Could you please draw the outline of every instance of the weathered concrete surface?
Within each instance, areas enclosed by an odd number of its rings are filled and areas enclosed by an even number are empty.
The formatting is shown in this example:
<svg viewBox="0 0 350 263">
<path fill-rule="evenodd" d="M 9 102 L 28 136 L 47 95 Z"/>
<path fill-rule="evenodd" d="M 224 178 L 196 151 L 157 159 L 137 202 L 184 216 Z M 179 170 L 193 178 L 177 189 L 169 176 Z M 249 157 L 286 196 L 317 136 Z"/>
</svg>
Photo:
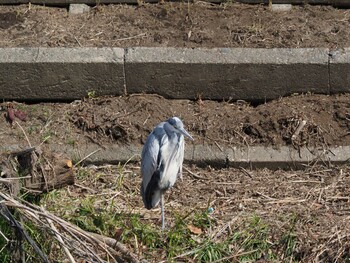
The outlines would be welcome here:
<svg viewBox="0 0 350 263">
<path fill-rule="evenodd" d="M 185 149 L 185 163 L 189 164 L 193 163 L 202 166 L 211 165 L 217 167 L 223 167 L 250 168 L 254 169 L 258 168 L 281 169 L 303 169 L 305 166 L 314 164 L 316 162 L 320 164 L 340 164 L 349 163 L 350 159 L 350 146 L 346 146 L 332 147 L 328 149 L 313 149 L 301 148 L 299 151 L 291 147 L 284 146 L 279 148 L 259 146 L 247 147 L 225 147 L 213 145 L 206 145 L 187 142 Z M 131 161 L 139 161 L 141 158 L 142 147 L 135 145 L 125 145 L 123 146 L 113 145 L 106 148 L 102 148 L 93 143 L 75 146 L 59 144 L 55 145 L 49 144 L 41 147 L 48 147 L 52 152 L 63 153 L 74 161 L 85 160 L 85 164 L 94 164 L 99 165 L 109 163 L 113 164 L 124 163 Z M 4 141 L 0 147 L 0 153 L 4 154 L 13 151 L 17 151 L 26 148 L 28 145 L 19 145 L 7 144 Z"/>
<path fill-rule="evenodd" d="M 291 5 L 293 4 L 272 4 L 271 9 L 272 11 L 277 12 L 286 12 L 291 11 L 293 6 Z"/>
<path fill-rule="evenodd" d="M 87 13 L 90 11 L 91 7 L 85 4 L 70 4 L 69 7 L 69 14 L 72 15 Z"/>
<path fill-rule="evenodd" d="M 258 168 L 281 169 L 301 169 L 306 166 L 316 162 L 324 164 L 332 163 L 335 164 L 342 164 L 348 162 L 350 158 L 350 146 L 344 146 L 334 147 L 327 150 L 323 149 L 313 149 L 301 148 L 299 151 L 291 147 L 283 146 L 279 148 L 261 146 L 245 147 L 238 147 L 222 148 L 224 147 L 197 145 L 191 149 L 191 146 L 187 145 L 185 158 L 189 161 L 199 164 L 209 163 L 220 166 L 251 168 L 255 169 Z"/>
<path fill-rule="evenodd" d="M 336 164 L 342 164 L 347 163 L 350 157 L 350 146 L 344 146 L 334 147 L 327 149 L 313 149 L 301 148 L 300 151 L 293 148 L 284 146 L 276 149 L 271 147 L 255 146 L 257 147 L 238 148 L 234 150 L 234 154 L 232 159 L 230 159 L 230 164 L 234 166 L 257 168 L 267 167 L 271 169 L 299 169 L 317 162 L 320 164 L 327 164 L 331 163 Z"/>
<path fill-rule="evenodd" d="M 89 91 L 95 91 L 95 95 L 119 95 L 124 93 L 124 64 L 123 62 L 124 50 L 119 48 L 10 48 L 0 48 L 0 98 L 5 99 L 38 100 L 70 100 L 85 97 Z"/>
<path fill-rule="evenodd" d="M 157 93 L 167 98 L 182 99 L 187 98 L 195 100 L 200 94 L 202 98 L 220 100 L 220 99 L 265 100 L 273 99 L 295 93 L 313 92 L 329 94 L 328 49 L 254 49 L 244 48 L 187 49 L 165 48 L 150 48 L 139 47 L 126 49 L 125 61 L 126 87 L 128 93 Z"/>
<path fill-rule="evenodd" d="M 220 149 L 216 146 L 202 145 L 195 145 L 187 144 L 185 155 L 186 163 L 195 163 L 199 165 L 212 165 L 220 167 L 240 167 L 256 169 L 256 168 L 283 169 L 300 169 L 315 162 L 324 163 L 342 164 L 348 162 L 350 158 L 350 146 L 343 146 L 332 148 L 327 151 L 322 149 L 310 151 L 309 149 L 303 148 L 300 152 L 292 148 L 284 147 L 277 149 L 270 147 L 264 147 L 260 146 L 245 148 L 234 148 Z M 70 147 L 66 147 L 59 149 L 68 154 L 75 160 L 84 158 L 84 157 L 97 150 L 97 152 L 87 159 L 88 163 L 102 164 L 103 163 L 124 163 L 130 160 L 140 160 L 141 148 L 133 145 L 122 147 L 117 146 L 106 149 L 102 149 L 95 145 L 88 145 L 82 148 L 76 149 Z M 54 150 L 58 150 L 56 147 Z"/>
<path fill-rule="evenodd" d="M 329 60 L 330 74 L 330 84 L 331 90 L 329 91 L 333 94 L 340 93 L 345 93 L 350 92 L 350 47 L 345 49 L 341 49 L 330 52 Z"/>
<path fill-rule="evenodd" d="M 94 91 L 96 95 L 120 95 L 126 93 L 157 93 L 167 98 L 184 99 L 195 99 L 199 96 L 204 99 L 213 99 L 217 100 L 226 99 L 254 101 L 274 99 L 296 93 L 304 93 L 309 92 L 326 94 L 350 92 L 350 48 L 342 50 L 330 51 L 326 49 L 261 49 L 225 48 L 203 49 L 151 48 L 128 48 L 127 49 L 115 48 L 0 48 L 0 99 L 9 100 L 70 100 L 79 99 L 87 95 L 89 91 Z"/>
<path fill-rule="evenodd" d="M 323 164 L 343 164 L 349 162 L 350 158 L 350 146 L 344 146 L 334 147 L 327 150 L 321 149 L 309 149 L 303 148 L 299 151 L 285 146 L 280 148 L 266 147 L 261 146 L 236 148 L 218 148 L 217 146 L 201 145 L 196 145 L 189 143 L 186 145 L 185 158 L 185 163 L 194 163 L 201 166 L 210 165 L 221 167 L 240 167 L 256 169 L 257 168 L 282 169 L 301 169 L 316 162 Z M 101 164 L 106 163 L 124 163 L 128 161 L 140 160 L 140 156 L 142 148 L 138 146 L 132 145 L 120 147 L 121 146 L 115 146 L 105 149 L 100 148 L 92 144 L 77 148 L 69 146 L 59 146 L 51 150 L 64 152 L 70 156 L 74 160 L 79 160 L 92 153 L 98 151 L 87 159 L 87 163 Z"/>
</svg>

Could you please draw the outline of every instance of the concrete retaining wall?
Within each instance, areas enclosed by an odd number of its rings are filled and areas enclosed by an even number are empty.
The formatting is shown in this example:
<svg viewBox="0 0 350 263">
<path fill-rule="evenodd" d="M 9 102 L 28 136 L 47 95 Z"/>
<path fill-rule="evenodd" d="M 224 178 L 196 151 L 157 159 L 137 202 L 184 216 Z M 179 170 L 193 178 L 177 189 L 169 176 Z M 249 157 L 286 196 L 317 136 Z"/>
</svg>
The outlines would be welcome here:
<svg viewBox="0 0 350 263">
<path fill-rule="evenodd" d="M 348 49 L 336 50 L 338 51 L 332 51 L 330 55 L 330 84 L 331 90 L 330 90 L 332 94 L 341 93 L 346 93 L 350 92 L 350 48 L 346 48 Z"/>
<path fill-rule="evenodd" d="M 325 94 L 349 92 L 350 88 L 350 49 L 340 50 L 331 52 L 326 48 L 314 49 L 253 49 L 231 48 L 199 49 L 153 48 L 144 48 L 140 47 L 127 49 L 115 48 L 0 48 L 0 99 L 7 100 L 68 100 L 79 99 L 87 95 L 89 91 L 94 91 L 96 95 L 120 95 L 126 93 L 157 93 L 168 98 L 185 99 L 195 99 L 200 95 L 203 99 L 264 100 L 274 99 L 295 93 L 304 93 L 309 92 Z"/>
<path fill-rule="evenodd" d="M 328 49 L 245 49 L 239 48 L 231 49 L 227 48 L 215 49 L 187 49 L 165 48 L 133 48 L 128 50 L 125 61 L 126 83 L 128 93 L 156 93 L 165 97 L 178 99 L 185 98 L 195 99 L 200 94 L 202 98 L 219 100 L 230 98 L 234 100 L 240 99 L 245 100 L 268 100 L 295 93 L 311 92 L 318 93 L 329 93 L 328 72 Z"/>
<path fill-rule="evenodd" d="M 124 93 L 124 49 L 98 48 L 2 48 L 0 51 L 0 99 L 38 100 L 71 100 L 83 97 L 87 95 L 89 91 L 94 91 L 98 94 L 103 95 L 115 94 L 116 95 Z"/>
<path fill-rule="evenodd" d="M 300 151 L 291 147 L 283 146 L 279 148 L 259 146 L 241 147 L 226 147 L 219 148 L 215 146 L 200 144 L 195 144 L 187 143 L 185 149 L 185 162 L 205 166 L 209 164 L 216 167 L 221 167 L 250 168 L 255 169 L 259 168 L 280 169 L 302 169 L 315 163 L 339 165 L 349 163 L 350 155 L 350 146 L 344 146 L 332 147 L 328 149 L 319 149 L 301 148 Z M 87 164 L 95 164 L 97 165 L 109 163 L 114 164 L 123 163 L 131 161 L 139 161 L 142 148 L 133 144 L 124 146 L 116 145 L 111 145 L 107 148 L 102 149 L 97 145 L 93 143 L 87 143 L 76 148 L 70 145 L 54 145 L 50 146 L 52 152 L 62 153 L 63 152 L 72 159 L 81 159 L 89 155 L 85 162 Z M 5 141 L 0 147 L 0 152 L 9 152 L 24 149 L 18 145 L 7 145 Z"/>
</svg>

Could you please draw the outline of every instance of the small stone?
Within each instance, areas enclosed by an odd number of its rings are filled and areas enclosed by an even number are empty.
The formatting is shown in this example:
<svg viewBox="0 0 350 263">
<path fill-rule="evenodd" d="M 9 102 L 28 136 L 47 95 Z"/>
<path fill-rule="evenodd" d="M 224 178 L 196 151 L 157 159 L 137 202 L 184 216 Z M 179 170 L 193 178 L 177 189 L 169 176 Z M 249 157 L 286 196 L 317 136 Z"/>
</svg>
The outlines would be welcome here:
<svg viewBox="0 0 350 263">
<path fill-rule="evenodd" d="M 91 8 L 89 8 L 91 7 L 85 4 L 70 4 L 69 7 L 69 14 L 75 15 L 76 14 L 81 14 L 89 12 Z"/>
<path fill-rule="evenodd" d="M 284 12 L 291 11 L 292 7 L 292 5 L 290 4 L 272 4 L 271 9 L 272 11 L 277 12 Z"/>
</svg>

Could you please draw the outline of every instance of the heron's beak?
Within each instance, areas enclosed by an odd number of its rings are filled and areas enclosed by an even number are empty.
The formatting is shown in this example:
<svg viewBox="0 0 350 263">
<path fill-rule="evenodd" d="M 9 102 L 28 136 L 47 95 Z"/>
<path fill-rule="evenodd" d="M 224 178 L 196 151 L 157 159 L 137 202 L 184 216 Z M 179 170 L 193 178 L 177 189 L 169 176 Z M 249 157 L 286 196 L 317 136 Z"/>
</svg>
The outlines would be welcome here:
<svg viewBox="0 0 350 263">
<path fill-rule="evenodd" d="M 183 128 L 178 130 L 183 134 L 183 135 L 188 137 L 189 139 L 193 141 L 194 140 L 190 134 Z"/>
</svg>

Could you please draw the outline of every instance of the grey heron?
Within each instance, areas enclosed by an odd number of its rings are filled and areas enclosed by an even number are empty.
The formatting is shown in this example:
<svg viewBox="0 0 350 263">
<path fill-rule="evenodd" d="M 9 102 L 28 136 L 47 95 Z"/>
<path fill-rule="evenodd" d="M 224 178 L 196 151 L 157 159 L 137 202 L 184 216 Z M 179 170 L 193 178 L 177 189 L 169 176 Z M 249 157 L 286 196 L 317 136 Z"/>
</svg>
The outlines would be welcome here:
<svg viewBox="0 0 350 263">
<path fill-rule="evenodd" d="M 166 121 L 158 124 L 150 134 L 147 139 L 142 151 L 141 170 L 142 177 L 141 192 L 144 204 L 147 209 L 151 209 L 158 205 L 160 201 L 161 209 L 162 229 L 165 228 L 164 202 L 164 193 L 175 184 L 177 177 L 182 178 L 182 168 L 184 156 L 184 136 L 186 136 L 192 140 L 193 140 L 192 136 L 185 130 L 182 121 L 177 117 L 172 117 Z"/>
</svg>

